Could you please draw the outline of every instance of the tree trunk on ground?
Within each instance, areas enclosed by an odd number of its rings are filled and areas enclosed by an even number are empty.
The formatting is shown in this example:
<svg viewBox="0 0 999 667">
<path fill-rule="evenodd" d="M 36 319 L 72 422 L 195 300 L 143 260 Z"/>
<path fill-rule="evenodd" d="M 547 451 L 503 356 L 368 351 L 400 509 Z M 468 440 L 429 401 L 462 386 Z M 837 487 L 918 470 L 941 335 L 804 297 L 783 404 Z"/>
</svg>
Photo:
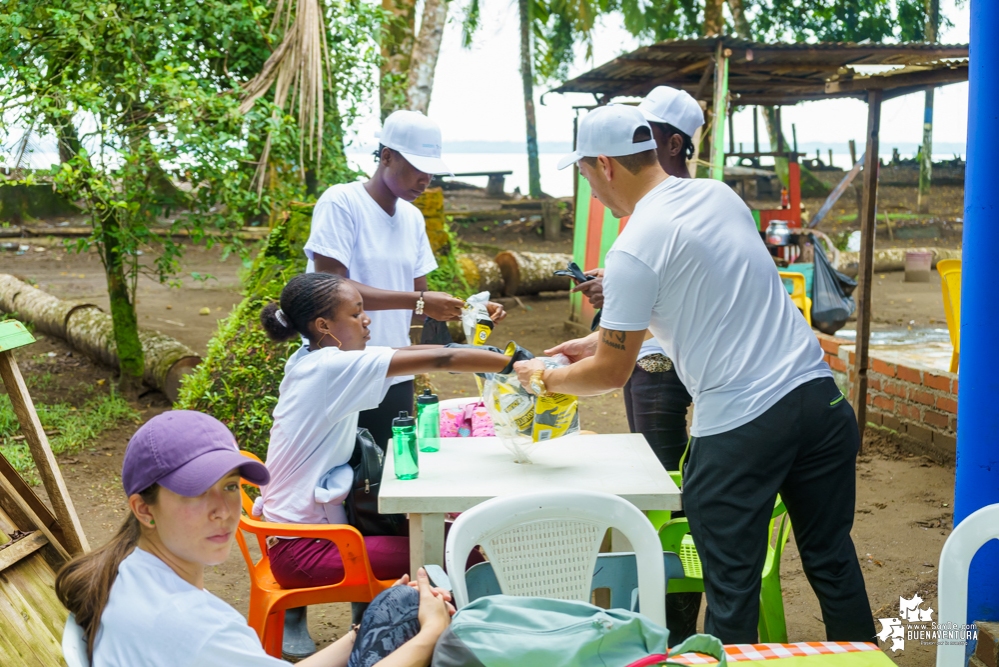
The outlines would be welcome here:
<svg viewBox="0 0 999 667">
<path fill-rule="evenodd" d="M 567 290 L 572 287 L 572 282 L 568 277 L 553 275 L 555 270 L 564 268 L 573 259 L 571 255 L 560 253 L 543 253 L 503 251 L 494 258 L 502 273 L 504 282 L 504 295 L 511 296 L 534 294 L 544 291 L 556 291 Z"/>
<path fill-rule="evenodd" d="M 521 49 L 521 72 L 524 98 L 529 174 L 529 193 L 531 197 L 541 197 L 541 190 L 535 110 L 533 96 L 533 69 L 531 43 L 532 34 L 531 27 L 532 21 L 530 0 L 518 0 L 520 25 Z"/>
<path fill-rule="evenodd" d="M 382 121 L 392 112 L 403 107 L 406 101 L 407 79 L 413 50 L 416 0 L 382 0 L 382 8 L 388 17 L 380 35 L 382 62 L 380 69 L 379 85 L 381 116 Z"/>
<path fill-rule="evenodd" d="M 434 76 L 447 15 L 448 0 L 425 0 L 420 30 L 412 51 L 408 79 L 407 101 L 409 109 L 426 114 L 430 103 L 434 80 Z"/>
<path fill-rule="evenodd" d="M 136 395 L 140 389 L 144 366 L 142 346 L 139 338 L 135 306 L 125 274 L 125 258 L 120 243 L 120 236 L 123 232 L 119 218 L 112 212 L 104 217 L 99 235 L 102 248 L 115 341 L 120 370 L 119 387 L 125 395 Z"/>
<path fill-rule="evenodd" d="M 722 35 L 724 22 L 722 8 L 723 10 L 724 0 L 706 0 L 705 5 L 704 36 Z"/>
</svg>

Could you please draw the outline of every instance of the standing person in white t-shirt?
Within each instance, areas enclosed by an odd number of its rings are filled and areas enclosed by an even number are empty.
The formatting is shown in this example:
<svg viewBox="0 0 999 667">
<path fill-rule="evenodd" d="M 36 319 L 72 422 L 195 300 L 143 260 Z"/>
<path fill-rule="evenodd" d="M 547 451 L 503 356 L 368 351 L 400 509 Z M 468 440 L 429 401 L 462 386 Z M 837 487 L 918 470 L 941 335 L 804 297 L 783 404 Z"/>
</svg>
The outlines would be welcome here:
<svg viewBox="0 0 999 667">
<path fill-rule="evenodd" d="M 635 368 L 622 391 L 630 432 L 642 434 L 665 469 L 676 472 L 688 444 L 687 414 L 693 400 L 679 377 L 672 361 L 655 338 L 649 335 L 641 346 Z M 637 106 L 651 126 L 658 162 L 666 174 L 678 178 L 691 179 L 686 163 L 694 154 L 693 137 L 705 120 L 698 101 L 684 91 L 666 86 L 657 86 Z M 670 646 L 676 645 L 695 633 L 702 596 L 698 591 L 668 594 L 666 602 Z M 599 309 L 603 307 L 603 268 L 586 271 L 597 278 L 580 284 L 572 290 L 583 293 L 593 307 Z M 674 518 L 684 516 L 683 512 L 674 512 Z"/>
<path fill-rule="evenodd" d="M 284 667 L 290 664 L 267 655 L 243 615 L 205 589 L 204 570 L 227 561 L 241 514 L 240 477 L 260 485 L 269 482 L 267 468 L 240 455 L 232 433 L 217 419 L 199 412 L 176 410 L 157 415 L 135 432 L 126 449 L 121 478 L 130 509 L 125 523 L 108 543 L 65 564 L 56 578 L 56 593 L 80 627 L 92 667 Z M 418 575 L 418 593 L 405 577 L 374 599 L 360 626 L 310 658 L 297 663 L 305 667 L 427 667 L 437 640 L 449 623 L 449 595 L 431 588 L 422 567 Z"/>
<path fill-rule="evenodd" d="M 660 342 L 695 401 L 691 448 L 684 475 L 683 504 L 702 563 L 707 604 L 705 630 L 727 643 L 756 643 L 762 570 L 768 541 L 767 528 L 778 492 L 788 508 L 804 570 L 818 598 L 829 640 L 872 641 L 874 626 L 863 577 L 851 538 L 856 494 L 855 463 L 860 438 L 855 414 L 835 384 L 816 338 L 790 300 L 745 204 L 720 180 L 670 178 L 658 164 L 651 129 L 638 109 L 613 104 L 590 112 L 579 124 L 576 151 L 562 160 L 560 168 L 577 162 L 594 193 L 617 217 L 632 216 L 606 256 L 604 299 L 601 330 L 583 339 L 566 342 L 554 349 L 576 362 L 567 367 L 547 370 L 536 359 L 516 364 L 519 380 L 536 393 L 596 394 L 622 387 L 630 376 L 648 329 Z"/>
<path fill-rule="evenodd" d="M 377 168 L 369 181 L 333 185 L 319 199 L 314 209 L 310 235 L 304 249 L 308 259 L 307 272 L 333 273 L 349 279 L 360 292 L 372 322 L 372 345 L 399 348 L 410 344 L 409 333 L 413 314 L 423 315 L 443 322 L 460 318 L 463 301 L 446 293 L 427 290 L 427 276 L 437 265 L 426 232 L 423 215 L 411 202 L 425 191 L 433 175 L 451 173 L 441 157 L 441 133 L 437 124 L 419 112 L 401 110 L 393 113 L 385 120 L 380 136 Z M 379 407 L 362 412 L 358 425 L 369 430 L 377 443 L 384 448 L 391 435 L 391 419 L 403 410 L 413 411 L 414 389 L 412 376 L 392 377 L 392 386 Z M 501 304 L 489 303 L 492 320 L 498 322 L 506 316 Z"/>
</svg>

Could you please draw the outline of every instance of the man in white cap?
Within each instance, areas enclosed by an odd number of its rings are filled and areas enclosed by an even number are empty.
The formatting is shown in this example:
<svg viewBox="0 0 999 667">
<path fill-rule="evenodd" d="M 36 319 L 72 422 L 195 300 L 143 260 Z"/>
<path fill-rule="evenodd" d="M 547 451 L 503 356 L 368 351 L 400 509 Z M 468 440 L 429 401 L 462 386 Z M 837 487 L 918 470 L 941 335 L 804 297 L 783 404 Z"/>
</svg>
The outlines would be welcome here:
<svg viewBox="0 0 999 667">
<path fill-rule="evenodd" d="M 398 348 L 410 345 L 409 333 L 414 313 L 442 321 L 459 319 L 464 301 L 443 292 L 427 291 L 427 274 L 437 268 L 421 211 L 411 203 L 427 189 L 433 174 L 451 174 L 441 155 L 441 131 L 436 123 L 417 111 L 398 110 L 387 117 L 380 132 L 377 169 L 368 181 L 338 184 L 328 188 L 315 205 L 309 239 L 305 245 L 308 272 L 334 273 L 350 279 L 363 297 L 364 309 L 371 319 L 369 345 Z M 379 407 L 359 413 L 358 428 L 366 428 L 383 449 L 391 436 L 391 420 L 402 411 L 414 412 L 414 384 L 412 376 L 397 377 Z M 299 659 L 316 651 L 313 641 L 309 638 L 303 609 L 286 612 L 284 654 Z M 495 322 L 506 316 L 501 305 L 489 303 L 490 313 Z"/>
<path fill-rule="evenodd" d="M 787 506 L 805 572 L 818 597 L 829 640 L 872 641 L 874 626 L 863 578 L 850 534 L 855 506 L 855 461 L 860 439 L 855 415 L 835 384 L 817 341 L 789 298 L 744 202 L 719 180 L 671 178 L 659 167 L 651 128 L 637 108 L 613 105 L 591 111 L 579 124 L 576 151 L 561 160 L 560 169 L 577 162 L 595 195 L 617 216 L 631 215 L 629 223 L 607 253 L 601 329 L 588 337 L 564 343 L 557 348 L 575 362 L 566 368 L 546 369 L 540 360 L 517 362 L 519 380 L 536 393 L 596 394 L 623 387 L 631 373 L 648 329 L 674 361 L 680 379 L 693 396 L 695 411 L 683 488 L 684 508 L 701 558 L 707 602 L 705 630 L 727 643 L 756 643 L 761 579 L 768 541 L 767 528 L 778 492 Z"/>
</svg>

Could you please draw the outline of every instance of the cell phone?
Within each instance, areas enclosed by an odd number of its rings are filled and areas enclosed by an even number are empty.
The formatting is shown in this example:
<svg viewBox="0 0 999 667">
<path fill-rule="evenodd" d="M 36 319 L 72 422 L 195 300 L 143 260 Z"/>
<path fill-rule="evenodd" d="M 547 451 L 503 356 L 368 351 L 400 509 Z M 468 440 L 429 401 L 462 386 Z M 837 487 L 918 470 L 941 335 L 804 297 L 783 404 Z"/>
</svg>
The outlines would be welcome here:
<svg viewBox="0 0 999 667">
<path fill-rule="evenodd" d="M 450 592 L 452 588 L 449 578 L 442 568 L 440 566 L 433 564 L 425 564 L 424 568 L 432 585 L 436 587 Z"/>
<path fill-rule="evenodd" d="M 569 277 L 578 284 L 595 279 L 595 276 L 590 275 L 586 275 L 574 261 L 570 261 L 565 270 L 555 270 L 553 275 L 565 276 Z"/>
</svg>

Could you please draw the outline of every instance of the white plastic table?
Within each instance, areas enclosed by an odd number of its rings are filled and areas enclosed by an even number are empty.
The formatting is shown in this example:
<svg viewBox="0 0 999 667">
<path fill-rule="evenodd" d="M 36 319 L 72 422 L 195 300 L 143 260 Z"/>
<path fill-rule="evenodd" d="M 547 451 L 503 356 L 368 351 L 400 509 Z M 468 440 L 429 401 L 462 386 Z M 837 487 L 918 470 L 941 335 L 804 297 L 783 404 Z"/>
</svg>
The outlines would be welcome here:
<svg viewBox="0 0 999 667">
<path fill-rule="evenodd" d="M 531 454 L 532 464 L 515 464 L 512 453 L 496 438 L 442 438 L 440 452 L 419 454 L 419 478 L 412 480 L 398 480 L 395 476 L 391 441 L 385 461 L 379 499 L 380 513 L 409 513 L 411 573 L 424 564 L 444 565 L 444 514 L 465 511 L 484 501 L 497 496 L 545 489 L 566 488 L 606 492 L 626 499 L 642 510 L 677 510 L 681 508 L 680 492 L 660 463 L 641 434 L 600 434 L 565 437 L 539 444 Z"/>
</svg>

